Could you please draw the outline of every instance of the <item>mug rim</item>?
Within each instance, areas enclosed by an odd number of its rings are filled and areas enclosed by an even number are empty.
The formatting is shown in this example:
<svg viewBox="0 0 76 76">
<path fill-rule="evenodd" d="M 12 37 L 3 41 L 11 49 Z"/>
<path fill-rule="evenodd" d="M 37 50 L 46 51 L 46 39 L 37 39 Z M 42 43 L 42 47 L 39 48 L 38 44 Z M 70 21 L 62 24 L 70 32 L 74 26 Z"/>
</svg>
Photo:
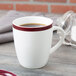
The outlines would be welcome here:
<svg viewBox="0 0 76 76">
<path fill-rule="evenodd" d="M 14 20 L 13 20 L 12 24 L 13 22 L 13 28 L 18 29 L 16 30 L 27 31 L 41 31 L 46 30 L 52 28 L 53 20 L 47 17 L 37 16 L 24 16 L 26 17 L 21 17 Z M 29 17 L 27 18 L 32 17 L 36 17 L 49 19 L 51 22 L 50 24 L 42 27 L 21 27 L 16 25 L 15 22 L 17 20 L 22 18 L 26 18 Z"/>
</svg>

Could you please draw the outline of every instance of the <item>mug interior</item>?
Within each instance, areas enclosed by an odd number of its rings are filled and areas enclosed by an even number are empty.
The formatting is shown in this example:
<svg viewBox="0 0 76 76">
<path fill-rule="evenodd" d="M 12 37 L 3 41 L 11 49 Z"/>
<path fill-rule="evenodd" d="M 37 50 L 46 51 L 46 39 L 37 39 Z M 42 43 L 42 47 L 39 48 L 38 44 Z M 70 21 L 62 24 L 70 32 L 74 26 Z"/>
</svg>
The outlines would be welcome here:
<svg viewBox="0 0 76 76">
<path fill-rule="evenodd" d="M 37 16 L 28 16 L 24 17 L 18 18 L 13 21 L 13 23 L 15 26 L 22 27 L 19 25 L 25 24 L 29 24 L 33 23 L 44 24 L 46 26 L 43 26 L 43 27 L 51 25 L 53 22 L 53 20 L 49 18 L 45 17 Z M 30 28 L 29 26 L 28 28 Z M 26 28 L 27 28 L 27 27 L 26 26 Z M 32 27 L 31 26 L 31 28 L 32 28 Z M 37 28 L 37 27 L 36 26 L 36 28 Z"/>
</svg>

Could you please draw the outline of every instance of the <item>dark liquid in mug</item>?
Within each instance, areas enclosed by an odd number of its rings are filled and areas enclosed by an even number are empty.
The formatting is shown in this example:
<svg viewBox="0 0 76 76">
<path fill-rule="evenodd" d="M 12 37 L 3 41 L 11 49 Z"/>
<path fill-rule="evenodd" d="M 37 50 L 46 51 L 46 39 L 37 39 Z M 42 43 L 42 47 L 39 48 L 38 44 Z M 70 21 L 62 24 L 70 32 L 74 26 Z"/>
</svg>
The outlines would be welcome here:
<svg viewBox="0 0 76 76">
<path fill-rule="evenodd" d="M 19 25 L 22 27 L 40 27 L 47 26 L 45 24 L 33 23 L 27 23 L 29 24 L 25 24 Z"/>
</svg>

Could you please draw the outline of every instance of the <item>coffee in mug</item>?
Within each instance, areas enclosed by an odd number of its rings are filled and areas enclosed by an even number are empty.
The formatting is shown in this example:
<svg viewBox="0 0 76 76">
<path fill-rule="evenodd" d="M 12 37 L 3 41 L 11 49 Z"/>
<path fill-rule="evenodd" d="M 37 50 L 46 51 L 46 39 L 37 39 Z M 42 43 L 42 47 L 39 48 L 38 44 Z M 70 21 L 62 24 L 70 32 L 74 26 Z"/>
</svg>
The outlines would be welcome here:
<svg viewBox="0 0 76 76">
<path fill-rule="evenodd" d="M 50 55 L 59 48 L 62 43 L 63 43 L 64 39 L 64 32 L 62 28 L 58 26 L 53 26 L 52 23 L 53 25 L 53 20 L 49 18 L 45 17 L 35 16 L 28 16 L 24 17 L 18 18 L 13 21 L 13 30 L 14 42 L 16 51 L 17 57 L 20 63 L 23 67 L 30 68 L 40 68 L 46 65 L 48 61 L 49 57 L 49 55 Z M 61 34 L 60 38 L 61 36 L 60 40 L 55 46 L 51 47 L 52 43 L 53 31 L 56 31 L 54 30 L 59 30 L 61 32 L 60 36 Z"/>
<path fill-rule="evenodd" d="M 34 27 L 40 27 L 47 26 L 45 24 L 33 23 L 29 23 L 27 24 L 23 24 L 19 26 L 24 27 L 31 27 L 29 28 Z"/>
</svg>

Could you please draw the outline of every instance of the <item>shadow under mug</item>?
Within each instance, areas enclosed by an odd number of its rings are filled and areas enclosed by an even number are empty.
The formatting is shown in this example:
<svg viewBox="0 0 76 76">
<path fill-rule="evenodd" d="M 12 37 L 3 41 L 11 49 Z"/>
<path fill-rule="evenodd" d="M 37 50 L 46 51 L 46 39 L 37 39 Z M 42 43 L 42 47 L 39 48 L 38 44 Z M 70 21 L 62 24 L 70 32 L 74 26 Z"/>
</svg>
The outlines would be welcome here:
<svg viewBox="0 0 76 76">
<path fill-rule="evenodd" d="M 63 43 L 64 39 L 64 32 L 62 28 L 57 26 L 52 26 L 53 22 L 52 19 L 46 17 L 34 16 L 28 16 L 24 17 L 18 18 L 13 21 L 13 31 L 14 41 L 16 52 L 19 62 L 23 67 L 30 68 L 40 68 L 46 65 L 48 61 L 49 55 L 59 48 L 62 43 Z M 52 39 L 53 31 L 55 30 L 59 30 L 61 33 L 61 37 L 59 41 L 55 46 L 51 47 L 52 43 Z M 26 23 L 37 23 L 44 24 L 47 26 L 39 27 L 20 27 L 20 25 L 24 24 L 28 24 Z"/>
</svg>

